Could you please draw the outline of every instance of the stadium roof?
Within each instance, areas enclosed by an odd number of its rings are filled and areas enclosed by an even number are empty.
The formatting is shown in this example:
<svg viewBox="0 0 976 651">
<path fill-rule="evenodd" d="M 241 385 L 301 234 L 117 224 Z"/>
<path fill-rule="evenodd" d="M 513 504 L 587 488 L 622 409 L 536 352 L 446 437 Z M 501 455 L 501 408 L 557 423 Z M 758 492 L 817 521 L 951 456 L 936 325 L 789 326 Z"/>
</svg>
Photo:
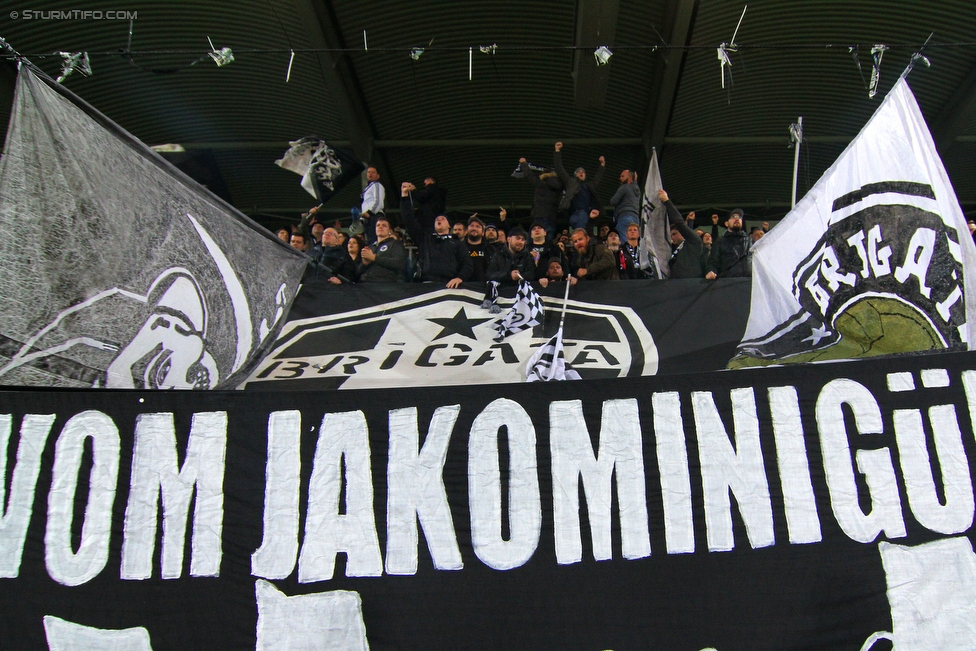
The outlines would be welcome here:
<svg viewBox="0 0 976 651">
<path fill-rule="evenodd" d="M 42 1 L 0 16 L 0 36 L 53 77 L 60 75 L 63 58 L 55 52 L 88 52 L 93 75 L 72 74 L 62 83 L 149 145 L 178 144 L 186 151 L 166 156 L 247 214 L 267 223 L 278 217 L 295 217 L 314 203 L 295 175 L 273 165 L 293 139 L 315 134 L 378 166 L 392 198 L 400 182 L 435 175 L 448 190 L 450 210 L 525 209 L 531 202 L 531 187 L 510 176 L 520 156 L 549 165 L 554 141 L 563 140 L 566 165 L 593 168 L 601 154 L 609 161 L 603 193 L 612 193 L 620 168 L 637 168 L 643 176 L 652 147 L 657 147 L 665 186 L 680 207 L 702 210 L 744 207 L 750 220 L 779 218 L 789 209 L 793 164 L 789 127 L 802 115 L 804 135 L 799 171 L 799 197 L 811 186 L 857 133 L 931 33 L 924 55 L 909 77 L 964 209 L 976 211 L 976 14 L 967 0 L 913 1 L 752 0 L 741 22 L 723 74 L 716 47 L 731 42 L 745 5 L 727 0 L 669 0 L 624 3 L 617 0 L 487 0 L 483 1 L 223 0 L 184 2 L 137 0 L 123 3 L 92 0 L 79 5 Z M 359 186 L 346 188 L 325 207 L 341 215 L 358 202 Z M 231 47 L 235 61 L 219 68 L 209 56 L 208 36 L 216 48 Z M 12 66 L 3 66 L 0 101 L 9 105 L 14 75 Z M 614 53 L 606 65 L 598 66 L 592 52 L 602 44 Z M 868 97 L 876 57 L 880 62 L 876 96 Z M 871 53 L 875 45 L 888 46 L 881 57 Z"/>
</svg>

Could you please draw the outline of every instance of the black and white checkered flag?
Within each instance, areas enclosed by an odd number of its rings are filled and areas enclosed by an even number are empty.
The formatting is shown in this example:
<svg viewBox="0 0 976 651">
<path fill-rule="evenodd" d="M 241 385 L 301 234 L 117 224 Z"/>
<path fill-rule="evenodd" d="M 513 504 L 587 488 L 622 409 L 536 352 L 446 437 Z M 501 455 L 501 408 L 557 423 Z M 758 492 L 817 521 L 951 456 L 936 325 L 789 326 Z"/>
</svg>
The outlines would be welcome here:
<svg viewBox="0 0 976 651">
<path fill-rule="evenodd" d="M 556 334 L 537 350 L 529 360 L 526 367 L 526 382 L 541 381 L 551 381 L 578 380 L 582 378 L 565 360 L 562 338 L 563 330 L 561 326 Z"/>
<path fill-rule="evenodd" d="M 539 324 L 543 311 L 543 304 L 541 299 L 528 282 L 520 280 L 514 304 L 508 313 L 502 318 L 495 322 L 494 327 L 497 333 L 494 341 L 501 341 L 506 337 Z"/>
</svg>

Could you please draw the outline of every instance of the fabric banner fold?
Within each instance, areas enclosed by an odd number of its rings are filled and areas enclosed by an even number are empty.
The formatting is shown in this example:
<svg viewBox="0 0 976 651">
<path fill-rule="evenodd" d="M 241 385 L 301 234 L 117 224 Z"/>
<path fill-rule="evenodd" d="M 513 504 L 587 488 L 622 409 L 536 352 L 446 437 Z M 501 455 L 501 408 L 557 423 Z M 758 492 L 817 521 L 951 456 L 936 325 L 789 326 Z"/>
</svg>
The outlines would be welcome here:
<svg viewBox="0 0 976 651">
<path fill-rule="evenodd" d="M 0 165 L 0 258 L 5 269 L 0 282 L 0 384 L 61 387 L 180 388 L 208 389 L 235 386 L 275 337 L 297 291 L 306 260 L 218 198 L 198 186 L 143 144 L 65 90 L 52 89 L 26 66 L 19 74 L 4 155 Z"/>
<path fill-rule="evenodd" d="M 659 278 L 670 278 L 669 264 L 671 253 L 668 219 L 665 206 L 658 198 L 658 191 L 663 188 L 656 149 L 654 149 L 645 181 L 641 214 L 641 222 L 643 226 L 643 233 L 639 253 L 640 269 L 650 270 Z"/>
<path fill-rule="evenodd" d="M 754 246 L 751 312 L 746 332 L 731 367 L 790 362 L 803 362 L 935 350 L 965 350 L 972 340 L 971 329 L 976 320 L 976 301 L 967 300 L 966 287 L 976 287 L 976 251 L 963 214 L 915 98 L 904 78 L 898 81 L 862 131 L 786 218 Z"/>
</svg>

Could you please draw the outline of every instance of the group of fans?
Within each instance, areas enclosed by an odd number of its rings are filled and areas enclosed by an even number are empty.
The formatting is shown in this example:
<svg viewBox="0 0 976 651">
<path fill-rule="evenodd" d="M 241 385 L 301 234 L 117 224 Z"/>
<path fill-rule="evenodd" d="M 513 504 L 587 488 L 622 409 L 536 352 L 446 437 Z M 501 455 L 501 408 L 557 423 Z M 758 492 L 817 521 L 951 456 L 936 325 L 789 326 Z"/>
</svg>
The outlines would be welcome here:
<svg viewBox="0 0 976 651">
<path fill-rule="evenodd" d="M 769 228 L 767 223 L 747 234 L 741 209 L 731 210 L 720 236 L 719 216 L 713 213 L 709 232 L 695 228 L 695 212 L 683 217 L 663 189 L 656 198 L 665 206 L 670 227 L 670 251 L 665 262 L 640 251 L 644 245 L 640 215 L 641 195 L 636 173 L 628 169 L 620 173 L 620 186 L 609 203 L 613 209 L 612 230 L 596 192 L 607 164 L 601 155 L 599 171 L 590 180 L 581 166 L 570 176 L 563 167 L 561 157 L 562 143 L 555 143 L 554 170 L 532 168 L 521 158 L 518 172 L 536 187 L 529 231 L 507 219 L 507 211 L 502 207 L 497 221 L 487 223 L 475 213 L 463 222 L 451 223 L 445 213 L 446 191 L 430 176 L 420 188 L 407 181 L 400 188 L 400 222 L 396 229 L 385 213 L 385 191 L 376 168 L 368 167 L 360 220 L 361 234 L 346 234 L 337 226 L 325 226 L 314 207 L 295 230 L 280 228 L 278 236 L 311 257 L 308 275 L 335 283 L 424 281 L 455 288 L 464 282 L 494 281 L 512 285 L 520 279 L 539 282 L 545 288 L 550 282 L 590 280 L 739 277 L 751 275 L 751 247 Z M 570 229 L 557 231 L 561 216 L 568 217 Z M 408 257 L 404 239 L 416 246 L 416 254 Z"/>
</svg>

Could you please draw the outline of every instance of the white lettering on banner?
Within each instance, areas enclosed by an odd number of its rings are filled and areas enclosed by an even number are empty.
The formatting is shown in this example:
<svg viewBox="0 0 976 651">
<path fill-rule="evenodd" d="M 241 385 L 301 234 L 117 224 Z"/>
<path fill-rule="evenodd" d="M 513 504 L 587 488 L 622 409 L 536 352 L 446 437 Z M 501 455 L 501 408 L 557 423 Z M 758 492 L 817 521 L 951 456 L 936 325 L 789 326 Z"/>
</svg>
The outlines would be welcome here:
<svg viewBox="0 0 976 651">
<path fill-rule="evenodd" d="M 371 460 L 367 422 L 362 411 L 325 414 L 319 431 L 308 494 L 308 507 L 304 538 L 299 558 L 299 583 L 306 583 L 332 579 L 336 554 L 343 551 L 347 554 L 346 577 L 381 576 L 383 568 L 373 510 L 373 485 L 371 471 Z M 345 505 L 339 505 L 343 473 L 345 477 Z"/>
<path fill-rule="evenodd" d="M 926 228 L 920 228 L 915 231 L 910 242 L 903 265 L 895 269 L 894 276 L 898 282 L 903 283 L 911 276 L 915 276 L 918 282 L 920 293 L 928 299 L 931 295 L 931 289 L 925 283 L 926 277 L 934 251 L 936 236 L 936 231 Z"/>
<path fill-rule="evenodd" d="M 492 402 L 474 419 L 469 436 L 468 466 L 469 500 L 472 542 L 475 553 L 482 562 L 495 569 L 506 570 L 519 567 L 529 560 L 537 548 L 541 532 L 542 513 L 536 454 L 536 433 L 530 417 L 521 405 L 509 399 L 500 398 Z M 502 533 L 501 475 L 499 459 L 499 429 L 506 426 L 509 452 L 509 468 L 508 515 L 510 530 L 509 540 L 503 540 Z"/>
<path fill-rule="evenodd" d="M 690 553 L 695 552 L 694 522 L 688 457 L 683 422 L 681 417 L 680 394 L 676 392 L 653 393 L 652 402 L 656 448 L 662 492 L 667 550 L 669 554 Z"/>
<path fill-rule="evenodd" d="M 98 575 L 104 568 L 108 560 L 113 508 L 119 465 L 120 443 L 118 431 L 112 419 L 103 413 L 91 410 L 76 414 L 65 424 L 56 442 L 52 482 L 48 498 L 48 511 L 45 538 L 45 560 L 49 577 L 66 586 L 80 586 Z M 89 481 L 88 496 L 81 533 L 81 540 L 77 553 L 72 548 L 72 526 L 76 493 L 86 439 L 91 439 L 93 461 Z"/>
<path fill-rule="evenodd" d="M 0 578 L 16 578 L 19 573 L 27 531 L 32 515 L 36 485 L 41 463 L 41 456 L 56 417 L 55 415 L 27 414 L 23 416 L 15 463 L 11 473 L 9 501 L 6 494 L 7 480 L 7 453 L 12 427 L 12 415 L 3 413 L 0 417 Z"/>
<path fill-rule="evenodd" d="M 953 405 L 931 406 L 928 411 L 941 475 L 944 494 L 944 506 L 939 500 L 920 410 L 914 409 L 895 410 L 893 416 L 896 441 L 910 508 L 917 521 L 923 526 L 938 533 L 953 534 L 964 532 L 971 527 L 974 515 L 974 498 L 970 469 Z"/>
<path fill-rule="evenodd" d="M 284 579 L 292 574 L 297 559 L 298 549 L 301 467 L 301 413 L 297 410 L 272 412 L 269 417 L 264 511 L 263 516 L 263 537 L 261 547 L 253 553 L 251 559 L 251 575 L 268 579 Z"/>
<path fill-rule="evenodd" d="M 138 627 L 123 629 L 101 629 L 72 622 L 47 614 L 43 619 L 43 623 L 49 651 L 99 651 L 107 649 L 114 651 L 152 651 L 150 636 L 146 628 Z"/>
<path fill-rule="evenodd" d="M 730 498 L 730 491 L 735 496 L 752 548 L 760 548 L 774 544 L 772 508 L 759 437 L 759 426 L 753 390 L 749 387 L 731 390 L 735 446 L 733 447 L 712 396 L 711 392 L 692 392 L 692 400 L 698 438 L 704 497 L 707 540 L 710 551 L 727 551 L 734 548 Z"/>
<path fill-rule="evenodd" d="M 288 579 L 296 570 L 301 584 L 332 579 L 338 553 L 346 554 L 346 576 L 416 575 L 419 567 L 421 529 L 435 569 L 460 571 L 465 566 L 445 483 L 449 448 L 463 405 L 437 406 L 422 437 L 416 406 L 388 411 L 389 446 L 386 469 L 386 567 L 376 532 L 369 427 L 363 411 L 324 414 L 319 432 L 308 486 L 304 536 L 300 536 L 302 480 L 302 414 L 297 409 L 269 414 L 262 544 L 251 556 L 251 574 L 262 579 Z M 867 386 L 845 378 L 829 381 L 818 393 L 814 413 L 831 510 L 842 532 L 857 543 L 874 543 L 882 532 L 890 540 L 908 535 L 899 491 L 902 480 L 914 521 L 935 533 L 950 535 L 968 532 L 976 515 L 976 502 L 963 432 L 976 417 L 976 370 L 961 373 L 971 419 L 960 425 L 954 403 L 892 410 L 889 433 L 878 402 Z M 121 541 L 121 579 L 150 579 L 161 520 L 160 576 L 171 580 L 182 576 L 190 504 L 196 494 L 191 541 L 190 576 L 218 576 L 222 557 L 223 490 L 228 420 L 227 412 L 194 413 L 187 438 L 185 461 L 179 465 L 174 413 L 140 414 L 134 430 L 130 484 Z M 613 559 L 613 501 L 617 501 L 622 558 L 638 559 L 651 556 L 643 433 L 637 398 L 603 400 L 598 435 L 590 431 L 581 400 L 559 400 L 548 403 L 555 561 L 561 565 L 583 562 L 580 488 L 582 484 L 594 561 Z M 535 555 L 541 538 L 540 451 L 533 420 L 519 402 L 499 397 L 474 416 L 468 436 L 467 478 L 472 550 L 490 568 L 503 571 L 521 567 Z M 78 586 L 98 576 L 108 561 L 121 444 L 117 428 L 109 415 L 87 410 L 68 419 L 56 441 L 44 542 L 47 573 L 62 585 Z M 689 391 L 699 458 L 706 545 L 711 552 L 734 550 L 733 497 L 752 549 L 774 545 L 773 510 L 753 387 L 730 390 L 731 415 L 719 410 L 712 391 Z M 14 416 L 0 415 L 0 578 L 18 578 L 44 449 L 56 416 L 24 414 L 11 473 Z M 823 541 L 799 396 L 795 386 L 768 387 L 769 417 L 786 525 L 791 545 Z M 659 392 L 650 395 L 667 554 L 695 552 L 695 506 L 680 392 Z M 914 391 L 917 374 L 925 390 L 951 387 L 946 369 L 888 373 L 888 391 L 897 394 Z M 900 464 L 894 464 L 890 448 L 872 442 L 872 434 L 894 438 Z M 73 527 L 76 503 L 87 503 L 82 521 Z M 88 496 L 76 494 L 83 467 Z"/>
<path fill-rule="evenodd" d="M 223 514 L 223 483 L 227 437 L 227 412 L 193 413 L 183 466 L 179 466 L 173 413 L 140 414 L 136 421 L 129 496 L 125 514 L 124 535 L 121 557 L 121 578 L 141 580 L 152 577 L 152 562 L 157 534 L 157 509 L 161 497 L 163 508 L 161 572 L 162 579 L 176 579 L 182 575 L 187 521 L 191 499 L 196 491 L 191 548 L 190 576 L 219 576 Z"/>
<path fill-rule="evenodd" d="M 623 557 L 627 559 L 645 558 L 651 553 L 645 490 L 645 477 L 638 405 L 635 399 L 604 401 L 601 423 L 598 452 L 595 457 L 580 400 L 551 402 L 550 407 L 550 443 L 552 470 L 555 549 L 558 564 L 580 563 L 582 556 L 579 510 L 579 483 L 581 478 L 585 492 L 594 560 L 612 560 L 611 531 L 612 476 L 616 475 Z"/>
<path fill-rule="evenodd" d="M 797 392 L 793 386 L 770 387 L 768 393 L 781 487 L 783 492 L 785 511 L 791 544 L 819 543 L 822 539 L 821 527 L 816 505 L 815 495 L 811 479 Z"/>
<path fill-rule="evenodd" d="M 389 415 L 389 443 L 386 572 L 392 575 L 411 575 L 416 573 L 418 565 L 418 519 L 423 529 L 434 567 L 441 570 L 459 570 L 464 567 L 448 502 L 443 475 L 451 435 L 460 410 L 460 405 L 440 407 L 433 414 L 423 446 L 420 448 L 417 408 L 390 410 Z"/>
<path fill-rule="evenodd" d="M 889 449 L 857 450 L 856 457 L 858 469 L 865 477 L 871 500 L 871 511 L 866 514 L 862 511 L 859 501 L 843 407 L 847 405 L 853 413 L 856 431 L 862 435 L 883 433 L 883 425 L 880 408 L 871 392 L 861 384 L 847 379 L 836 379 L 824 386 L 819 395 L 816 406 L 816 418 L 819 430 L 825 474 L 833 513 L 839 525 L 846 535 L 858 542 L 871 544 L 883 530 L 888 538 L 899 538 L 907 535 L 903 517 L 897 483 Z"/>
<path fill-rule="evenodd" d="M 358 592 L 341 590 L 288 596 L 281 592 L 272 584 L 259 579 L 255 585 L 257 616 L 255 651 L 368 651 L 370 647 L 362 614 L 362 600 Z"/>
</svg>

